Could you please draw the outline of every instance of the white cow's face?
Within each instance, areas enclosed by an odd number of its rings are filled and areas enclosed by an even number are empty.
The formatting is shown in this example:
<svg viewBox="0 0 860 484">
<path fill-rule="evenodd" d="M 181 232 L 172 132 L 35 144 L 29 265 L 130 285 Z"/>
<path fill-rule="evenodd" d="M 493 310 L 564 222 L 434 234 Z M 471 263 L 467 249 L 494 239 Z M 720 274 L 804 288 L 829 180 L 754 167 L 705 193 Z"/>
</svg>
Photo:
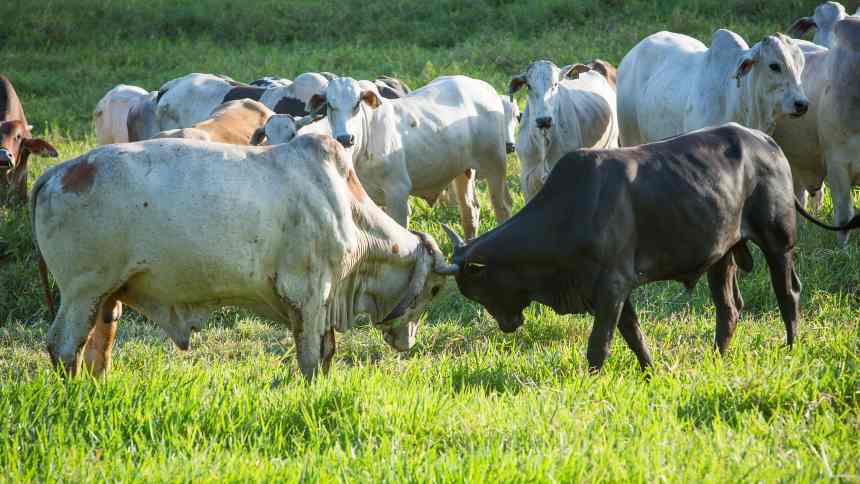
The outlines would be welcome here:
<svg viewBox="0 0 860 484">
<path fill-rule="evenodd" d="M 308 103 L 308 111 L 313 114 L 322 114 L 328 119 L 333 137 L 346 149 L 351 157 L 355 146 L 362 146 L 367 135 L 364 131 L 363 119 L 365 115 L 362 103 L 374 108 L 378 107 L 381 103 L 375 92 L 368 90 L 362 90 L 358 82 L 351 78 L 337 78 L 329 82 L 324 93 L 313 96 Z"/>
<path fill-rule="evenodd" d="M 502 101 L 505 113 L 505 132 L 506 152 L 510 154 L 515 151 L 516 135 L 516 130 L 518 126 L 521 115 L 518 105 L 515 100 L 510 99 L 506 96 L 502 96 Z"/>
<path fill-rule="evenodd" d="M 543 60 L 531 63 L 524 73 L 512 79 L 510 83 L 509 93 L 512 94 L 524 86 L 528 89 L 528 102 L 529 118 L 526 122 L 535 124 L 538 129 L 547 130 L 552 127 L 555 95 L 558 91 L 560 83 L 563 79 L 575 79 L 581 72 L 588 72 L 589 68 L 581 64 L 572 65 L 560 70 L 553 62 Z"/>
<path fill-rule="evenodd" d="M 414 346 L 416 339 L 421 317 L 429 303 L 437 296 L 446 283 L 446 276 L 432 272 L 427 275 L 425 284 L 415 300 L 414 304 L 406 309 L 405 313 L 392 325 L 385 327 L 380 327 L 384 340 L 395 350 L 400 352 L 409 350 Z"/>
<path fill-rule="evenodd" d="M 806 61 L 800 48 L 792 39 L 781 34 L 767 36 L 752 48 L 738 65 L 736 77 L 740 86 L 741 77 L 748 76 L 752 90 L 752 102 L 758 105 L 772 120 L 784 115 L 803 116 L 809 108 L 809 100 L 804 92 L 801 77 Z"/>
</svg>

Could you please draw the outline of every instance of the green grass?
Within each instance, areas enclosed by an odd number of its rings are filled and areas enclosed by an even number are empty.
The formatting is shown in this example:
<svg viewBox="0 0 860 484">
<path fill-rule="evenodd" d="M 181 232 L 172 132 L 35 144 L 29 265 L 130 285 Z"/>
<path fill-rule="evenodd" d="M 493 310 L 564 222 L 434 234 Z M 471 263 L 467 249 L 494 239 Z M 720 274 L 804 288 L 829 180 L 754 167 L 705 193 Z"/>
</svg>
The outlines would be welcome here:
<svg viewBox="0 0 860 484">
<path fill-rule="evenodd" d="M 489 481 L 860 481 L 860 247 L 857 234 L 847 249 L 836 249 L 834 236 L 801 223 L 798 271 L 804 284 L 799 344 L 791 351 L 783 347 L 784 332 L 762 258 L 756 253 L 756 269 L 740 280 L 747 306 L 727 358 L 712 354 L 713 308 L 703 283 L 689 296 L 678 284 L 656 284 L 638 291 L 634 299 L 657 366 L 650 383 L 644 380 L 630 351 L 617 338 L 602 374 L 589 377 L 584 352 L 592 318 L 563 316 L 533 304 L 524 326 L 514 335 L 503 335 L 483 309 L 460 296 L 453 281 L 428 312 L 415 349 L 404 355 L 394 354 L 371 327 L 341 335 L 332 373 L 310 384 L 302 383 L 287 329 L 236 309 L 221 310 L 193 340 L 190 353 L 177 350 L 159 329 L 128 311 L 121 321 L 112 374 L 99 381 L 83 377 L 65 382 L 52 371 L 43 345 L 48 324 L 36 273 L 27 214 L 23 209 L 0 209 L 0 238 L 8 242 L 11 255 L 0 264 L 0 481 L 202 480 Z M 361 78 L 389 72 L 416 87 L 441 74 L 464 73 L 487 80 L 503 92 L 510 77 L 536 58 L 550 58 L 561 64 L 601 57 L 616 63 L 643 36 L 662 29 L 684 32 L 707 41 L 713 28 L 730 27 L 753 41 L 812 11 L 816 0 L 593 0 L 363 1 L 317 2 L 308 0 L 244 2 L 208 0 L 178 6 L 165 0 L 13 0 L 5 3 L 0 38 L 0 69 L 12 78 L 37 131 L 55 143 L 64 159 L 76 156 L 95 146 L 90 112 L 103 93 L 119 82 L 155 89 L 164 81 L 192 71 L 224 73 L 246 81 L 269 73 L 291 77 L 307 70 L 329 70 Z M 412 200 L 416 227 L 429 231 L 449 250 L 438 222 L 457 224 L 456 210 Z M 494 226 L 485 187 L 481 187 L 483 232 Z M 510 184 L 520 208 L 516 160 L 511 157 Z M 52 162 L 34 158 L 31 182 Z"/>
</svg>

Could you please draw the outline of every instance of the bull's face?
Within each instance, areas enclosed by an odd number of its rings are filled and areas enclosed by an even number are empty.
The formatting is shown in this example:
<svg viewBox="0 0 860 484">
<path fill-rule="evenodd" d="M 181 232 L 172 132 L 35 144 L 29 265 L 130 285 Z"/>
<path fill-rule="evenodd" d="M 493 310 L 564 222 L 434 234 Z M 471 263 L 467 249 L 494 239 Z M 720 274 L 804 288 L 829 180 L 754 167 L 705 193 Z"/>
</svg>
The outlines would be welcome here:
<svg viewBox="0 0 860 484">
<path fill-rule="evenodd" d="M 351 78 L 337 78 L 329 82 L 324 94 L 315 94 L 308 102 L 307 111 L 313 115 L 323 115 L 328 119 L 332 135 L 347 151 L 351 156 L 354 149 L 363 145 L 366 134 L 364 130 L 364 117 L 368 115 L 364 112 L 363 105 L 376 109 L 382 102 L 372 90 L 362 90 L 358 82 Z"/>
<path fill-rule="evenodd" d="M 411 307 L 407 308 L 403 315 L 389 324 L 382 324 L 377 326 L 382 332 L 383 338 L 395 351 L 402 352 L 411 349 L 415 344 L 421 317 L 428 305 L 441 291 L 445 284 L 445 276 L 435 273 L 429 274 L 422 290 Z"/>
<path fill-rule="evenodd" d="M 557 120 L 553 119 L 555 104 L 554 100 L 559 88 L 560 82 L 564 79 L 575 79 L 581 72 L 586 72 L 591 69 L 581 64 L 572 65 L 560 70 L 552 61 L 540 60 L 529 65 L 524 73 L 511 79 L 509 87 L 509 95 L 524 87 L 528 88 L 528 108 L 529 114 L 526 123 L 534 123 L 536 126 L 525 126 L 529 128 L 536 128 L 540 130 L 549 130 Z"/>
<path fill-rule="evenodd" d="M 273 114 L 267 121 L 265 125 L 255 131 L 250 141 L 250 145 L 260 145 L 265 141 L 272 145 L 287 143 L 291 141 L 296 136 L 298 131 L 304 127 L 322 118 L 321 116 L 308 115 L 301 118 L 296 118 L 289 114 Z"/>
<path fill-rule="evenodd" d="M 808 110 L 809 102 L 802 85 L 801 75 L 805 64 L 805 59 L 801 50 L 793 40 L 781 34 L 766 37 L 750 50 L 749 54 L 740 62 L 736 76 L 739 80 L 746 75 L 750 75 L 753 89 L 754 102 L 760 103 L 763 109 L 774 118 L 784 115 L 798 117 L 804 115 Z"/>
<path fill-rule="evenodd" d="M 464 263 L 455 277 L 460 291 L 464 296 L 484 306 L 496 321 L 503 332 L 509 333 L 515 331 L 523 322 L 523 310 L 530 304 L 528 294 L 520 289 L 522 285 L 522 279 L 516 272 L 506 267 L 486 265 L 475 263 Z"/>
</svg>

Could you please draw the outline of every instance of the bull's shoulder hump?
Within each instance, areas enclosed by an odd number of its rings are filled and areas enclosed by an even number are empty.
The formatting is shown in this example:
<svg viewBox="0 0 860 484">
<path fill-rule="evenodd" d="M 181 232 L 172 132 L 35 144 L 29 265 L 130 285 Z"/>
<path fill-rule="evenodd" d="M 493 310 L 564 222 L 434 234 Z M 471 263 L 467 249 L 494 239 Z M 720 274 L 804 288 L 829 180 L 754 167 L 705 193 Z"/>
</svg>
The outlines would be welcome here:
<svg viewBox="0 0 860 484">
<path fill-rule="evenodd" d="M 711 36 L 711 44 L 709 50 L 714 49 L 718 51 L 729 50 L 733 51 L 740 50 L 745 50 L 749 49 L 749 45 L 739 34 L 727 29 L 716 29 Z"/>
</svg>

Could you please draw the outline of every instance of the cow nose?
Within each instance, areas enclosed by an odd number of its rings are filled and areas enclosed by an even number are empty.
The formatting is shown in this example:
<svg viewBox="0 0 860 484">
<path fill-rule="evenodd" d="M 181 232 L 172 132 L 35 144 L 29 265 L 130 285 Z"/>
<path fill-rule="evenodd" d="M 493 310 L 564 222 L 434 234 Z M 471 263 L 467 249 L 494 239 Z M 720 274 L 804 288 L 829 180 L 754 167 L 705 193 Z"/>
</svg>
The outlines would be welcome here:
<svg viewBox="0 0 860 484">
<path fill-rule="evenodd" d="M 10 166 L 13 160 L 11 152 L 7 149 L 3 148 L 4 149 L 0 149 L 0 166 Z"/>
<path fill-rule="evenodd" d="M 536 119 L 536 123 L 539 128 L 544 129 L 550 128 L 552 125 L 552 118 L 550 117 L 542 117 Z"/>
<path fill-rule="evenodd" d="M 343 147 L 348 148 L 352 147 L 354 145 L 355 139 L 354 135 L 349 134 L 351 135 L 342 135 L 337 137 L 337 140 Z"/>
<path fill-rule="evenodd" d="M 808 110 L 809 106 L 809 102 L 805 100 L 801 100 L 799 101 L 795 101 L 794 105 L 796 113 L 800 115 L 805 114 Z"/>
<path fill-rule="evenodd" d="M 510 154 L 515 152 L 516 148 L 515 144 L 513 143 L 507 142 L 506 145 L 506 153 Z"/>
</svg>

